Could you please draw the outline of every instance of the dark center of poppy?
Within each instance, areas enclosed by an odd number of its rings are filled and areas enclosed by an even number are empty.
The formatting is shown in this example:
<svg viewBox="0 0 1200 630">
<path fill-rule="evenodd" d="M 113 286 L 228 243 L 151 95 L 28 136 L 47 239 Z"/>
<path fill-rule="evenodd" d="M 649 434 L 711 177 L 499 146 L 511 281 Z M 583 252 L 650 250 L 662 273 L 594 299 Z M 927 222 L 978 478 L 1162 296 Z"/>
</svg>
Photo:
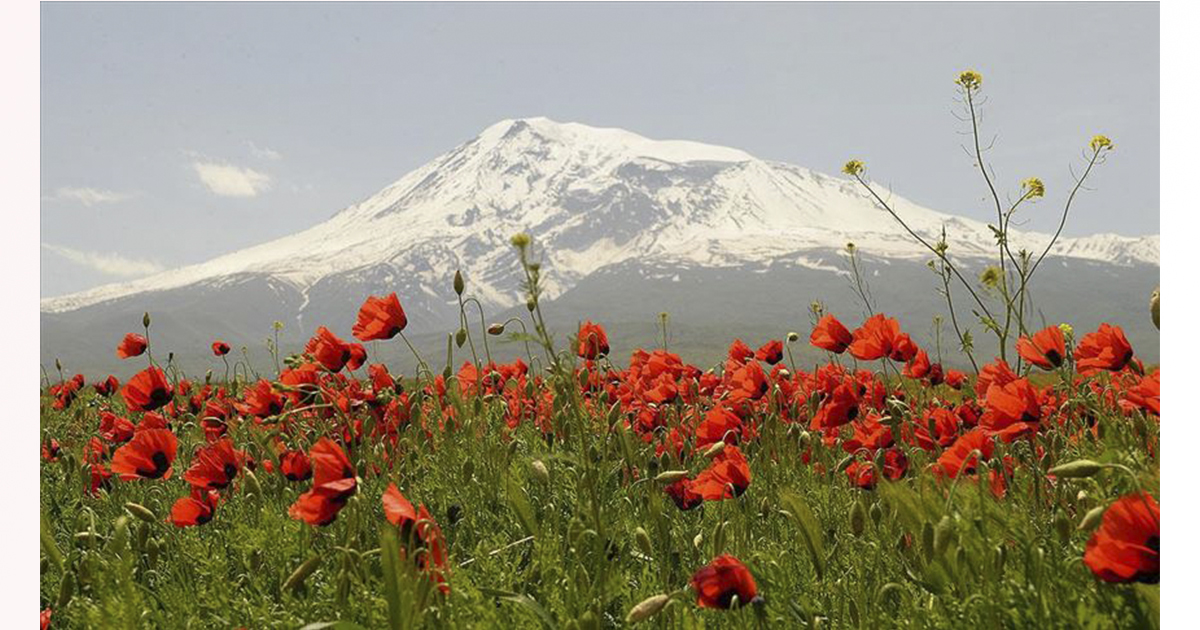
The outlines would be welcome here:
<svg viewBox="0 0 1200 630">
<path fill-rule="evenodd" d="M 169 403 L 172 397 L 170 393 L 164 388 L 159 387 L 152 390 L 149 396 L 149 405 L 146 407 L 150 409 L 155 409 Z"/>
<path fill-rule="evenodd" d="M 170 464 L 165 453 L 161 451 L 157 451 L 150 457 L 155 467 L 151 470 L 141 469 L 137 470 L 138 475 L 144 477 L 154 479 L 162 477 L 169 468 Z"/>
<path fill-rule="evenodd" d="M 1048 362 L 1057 367 L 1061 366 L 1063 358 L 1058 352 L 1057 350 L 1052 349 L 1044 353 L 1044 355 Z"/>
<path fill-rule="evenodd" d="M 238 474 L 238 470 L 235 464 L 231 463 L 226 463 L 223 470 L 224 475 L 227 480 L 232 480 Z"/>
</svg>

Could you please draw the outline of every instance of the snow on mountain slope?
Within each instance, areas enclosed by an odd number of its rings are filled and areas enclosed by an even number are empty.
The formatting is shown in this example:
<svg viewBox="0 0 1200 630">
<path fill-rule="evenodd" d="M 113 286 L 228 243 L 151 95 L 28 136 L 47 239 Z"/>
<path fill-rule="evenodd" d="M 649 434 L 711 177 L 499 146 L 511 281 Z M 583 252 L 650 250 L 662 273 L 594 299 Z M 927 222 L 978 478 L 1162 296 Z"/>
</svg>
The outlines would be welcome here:
<svg viewBox="0 0 1200 630">
<path fill-rule="evenodd" d="M 790 165 L 759 160 L 740 150 L 685 141 L 654 141 L 626 131 L 532 118 L 501 121 L 471 140 L 415 170 L 373 196 L 302 232 L 194 265 L 168 271 L 146 278 L 41 301 L 43 312 L 66 312 L 150 291 L 162 291 L 197 285 L 213 289 L 249 274 L 270 277 L 304 293 L 324 279 L 346 275 L 401 277 L 418 283 L 432 300 L 457 268 L 467 276 L 473 292 L 490 307 L 506 307 L 519 302 L 520 286 L 509 237 L 524 230 L 532 234 L 544 255 L 547 295 L 556 296 L 601 267 L 632 260 L 726 267 L 794 253 L 798 265 L 806 265 L 803 251 L 842 247 L 849 241 L 877 256 L 919 259 L 929 255 L 854 182 Z M 995 240 L 982 222 L 939 213 L 892 195 L 890 202 L 913 229 L 932 238 L 945 226 L 952 256 L 991 256 Z M 1158 262 L 1159 236 L 1134 238 L 1107 234 L 1060 241 L 1053 254 L 1125 265 Z M 1050 238 L 1042 233 L 1014 234 L 1013 243 L 1039 253 Z"/>
</svg>

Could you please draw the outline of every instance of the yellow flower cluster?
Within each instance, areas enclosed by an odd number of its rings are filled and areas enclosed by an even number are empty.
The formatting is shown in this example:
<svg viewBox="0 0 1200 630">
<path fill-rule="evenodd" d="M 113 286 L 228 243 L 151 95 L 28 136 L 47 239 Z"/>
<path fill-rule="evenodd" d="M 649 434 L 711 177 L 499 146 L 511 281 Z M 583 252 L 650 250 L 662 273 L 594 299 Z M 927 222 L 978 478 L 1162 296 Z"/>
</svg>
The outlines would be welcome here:
<svg viewBox="0 0 1200 630">
<path fill-rule="evenodd" d="M 1095 135 L 1089 144 L 1093 152 L 1099 152 L 1103 150 L 1110 150 L 1114 148 L 1112 141 L 1106 135 Z"/>
<path fill-rule="evenodd" d="M 1002 278 L 1002 273 L 999 267 L 995 266 L 989 266 L 980 274 L 980 280 L 983 285 L 993 288 L 999 284 Z"/>
<path fill-rule="evenodd" d="M 865 164 L 859 160 L 850 160 L 843 166 L 842 172 L 848 175 L 857 176 L 865 169 Z"/>
<path fill-rule="evenodd" d="M 968 70 L 961 73 L 956 80 L 956 83 L 968 91 L 979 90 L 982 84 L 982 75 L 974 70 Z"/>
<path fill-rule="evenodd" d="M 1027 191 L 1026 196 L 1027 198 L 1032 199 L 1044 197 L 1045 191 L 1045 187 L 1043 182 L 1040 178 L 1032 177 L 1022 181 L 1022 189 Z"/>
<path fill-rule="evenodd" d="M 514 247 L 521 249 L 528 247 L 531 242 L 531 237 L 526 233 L 518 233 L 511 238 L 511 242 Z"/>
</svg>

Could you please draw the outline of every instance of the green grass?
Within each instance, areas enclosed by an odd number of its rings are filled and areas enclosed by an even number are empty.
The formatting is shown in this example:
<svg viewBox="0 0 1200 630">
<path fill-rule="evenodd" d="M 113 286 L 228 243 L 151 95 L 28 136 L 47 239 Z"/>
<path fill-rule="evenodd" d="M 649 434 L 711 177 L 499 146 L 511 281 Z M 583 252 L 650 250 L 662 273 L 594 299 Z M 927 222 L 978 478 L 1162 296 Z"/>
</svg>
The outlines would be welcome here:
<svg viewBox="0 0 1200 630">
<path fill-rule="evenodd" d="M 501 401 L 458 401 L 459 427 L 440 430 L 429 416 L 430 435 L 411 424 L 402 431 L 394 468 L 387 471 L 381 444 L 365 441 L 349 451 L 363 484 L 333 524 L 317 529 L 288 517 L 287 508 L 312 482 L 294 483 L 258 468 L 258 494 L 242 475 L 207 525 L 180 530 L 164 520 L 173 502 L 188 492 L 181 477 L 203 435 L 195 419 L 185 415 L 173 423 L 181 442 L 172 480 L 114 482 L 97 497 L 85 497 L 79 465 L 81 448 L 97 427 L 99 400 L 88 392 L 65 412 L 53 411 L 44 397 L 41 430 L 63 444 L 61 460 L 41 463 L 41 518 L 53 545 L 43 543 L 40 604 L 54 608 L 52 628 L 291 628 L 338 620 L 342 627 L 550 627 L 589 628 L 624 626 L 628 609 L 649 596 L 680 591 L 694 571 L 723 551 L 739 557 L 752 571 L 765 604 L 731 611 L 701 610 L 686 591 L 644 626 L 668 628 L 727 627 L 1039 627 L 1129 628 L 1157 625 L 1157 586 L 1108 584 L 1097 581 L 1080 559 L 1090 531 L 1075 530 L 1085 512 L 1134 489 L 1132 478 L 1109 470 L 1092 479 L 1048 481 L 1026 442 L 1000 448 L 1018 463 L 1006 497 L 1000 500 L 965 478 L 953 489 L 926 470 L 935 455 L 909 448 L 909 475 L 870 492 L 852 488 L 838 466 L 845 455 L 770 414 L 761 415 L 762 437 L 743 446 L 754 480 L 743 496 L 681 513 L 651 477 L 662 470 L 703 465 L 656 460 L 652 446 L 621 430 L 607 431 L 607 415 L 564 411 L 559 421 L 573 429 L 567 440 L 548 440 L 529 422 L 505 436 Z M 449 597 L 439 597 L 405 562 L 391 563 L 380 496 L 391 481 L 415 504 L 426 504 L 446 536 L 452 568 Z M 1056 463 L 1083 457 L 1130 466 L 1141 485 L 1156 493 L 1159 468 L 1145 444 L 1157 444 L 1158 424 L 1137 414 L 1129 419 L 1088 401 L 1097 412 L 1101 438 L 1069 442 L 1060 431 L 1038 439 Z M 235 444 L 262 459 L 263 432 L 245 422 L 231 431 Z M 296 589 L 283 589 L 291 573 L 313 556 L 317 567 Z M 126 502 L 141 504 L 158 517 L 145 523 L 125 509 Z M 802 439 L 815 444 L 812 464 L 801 463 Z M 535 459 L 545 463 L 550 480 L 540 479 L 530 466 Z M 648 534 L 648 550 L 636 540 L 639 526 Z M 74 586 L 66 600 L 62 585 L 67 575 Z"/>
</svg>

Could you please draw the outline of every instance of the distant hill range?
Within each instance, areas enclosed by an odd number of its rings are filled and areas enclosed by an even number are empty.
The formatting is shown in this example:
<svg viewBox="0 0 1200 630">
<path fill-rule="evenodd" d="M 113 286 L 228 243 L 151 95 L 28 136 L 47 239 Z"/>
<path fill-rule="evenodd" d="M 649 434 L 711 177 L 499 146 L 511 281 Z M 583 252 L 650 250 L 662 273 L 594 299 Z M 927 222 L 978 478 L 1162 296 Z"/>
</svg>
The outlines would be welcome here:
<svg viewBox="0 0 1200 630">
<path fill-rule="evenodd" d="M 322 323 L 348 339 L 358 307 L 367 295 L 397 292 L 410 319 L 409 331 L 435 364 L 445 362 L 445 334 L 457 329 L 458 308 L 451 280 L 458 269 L 493 321 L 524 312 L 518 263 L 508 239 L 520 231 L 533 235 L 543 263 L 547 314 L 562 340 L 582 318 L 601 322 L 611 331 L 614 359 L 624 362 L 634 347 L 660 344 L 659 312 L 670 313 L 669 345 L 697 365 L 715 363 L 735 336 L 755 345 L 793 330 L 807 336 L 809 303 L 819 299 L 850 327 L 862 321 L 863 308 L 850 289 L 845 244 L 857 245 L 877 308 L 894 316 L 926 347 L 934 349 L 933 316 L 946 313 L 937 278 L 924 265 L 931 257 L 852 180 L 756 158 L 740 150 L 685 141 L 656 141 L 625 131 L 533 118 L 500 122 L 372 196 L 297 234 L 143 279 L 42 300 L 41 357 L 48 370 L 59 357 L 67 371 L 125 376 L 142 364 L 117 360 L 113 350 L 124 332 L 138 332 L 143 311 L 153 314 L 152 341 L 160 358 L 170 351 L 187 371 L 224 370 L 207 348 L 216 337 L 248 349 L 253 364 L 261 370 L 272 364 L 264 345 L 275 321 L 283 321 L 285 349 L 294 350 Z M 1104 320 L 1123 326 L 1142 360 L 1158 361 L 1158 336 L 1147 315 L 1146 300 L 1158 283 L 1159 236 L 1098 235 L 1060 240 L 1035 278 L 1036 321 L 1068 322 L 1085 332 Z M 889 200 L 914 230 L 933 239 L 945 228 L 952 258 L 974 276 L 995 258 L 995 240 L 985 223 L 926 209 L 893 195 Z M 412 363 L 399 343 L 368 348 L 401 370 Z M 1050 235 L 1016 231 L 1013 245 L 1040 252 Z M 961 364 L 949 328 L 941 335 L 946 362 Z M 514 357 L 521 345 L 490 340 L 499 357 Z M 969 323 L 982 352 L 994 350 L 980 324 Z M 813 360 L 806 348 L 796 360 Z"/>
</svg>

